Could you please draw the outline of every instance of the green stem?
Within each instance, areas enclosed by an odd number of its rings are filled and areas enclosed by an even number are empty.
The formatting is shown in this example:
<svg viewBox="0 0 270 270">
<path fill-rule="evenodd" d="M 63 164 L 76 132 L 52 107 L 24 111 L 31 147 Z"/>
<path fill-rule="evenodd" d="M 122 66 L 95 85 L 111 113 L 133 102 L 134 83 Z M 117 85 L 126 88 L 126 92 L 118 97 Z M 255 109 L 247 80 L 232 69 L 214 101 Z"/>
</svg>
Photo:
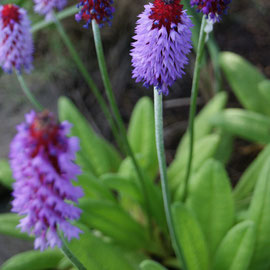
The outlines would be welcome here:
<svg viewBox="0 0 270 270">
<path fill-rule="evenodd" d="M 183 196 L 183 200 L 185 201 L 187 197 L 188 193 L 188 184 L 191 172 L 193 155 L 194 141 L 194 122 L 196 111 L 196 107 L 198 92 L 198 88 L 201 68 L 203 56 L 203 52 L 206 38 L 206 34 L 204 30 L 206 25 L 206 18 L 207 17 L 203 16 L 200 32 L 198 47 L 195 65 L 193 77 L 192 87 L 191 94 L 191 102 L 189 114 L 189 125 L 188 130 L 190 138 L 189 141 L 189 153 L 187 171 L 185 181 L 184 191 Z"/>
<path fill-rule="evenodd" d="M 66 244 L 64 237 L 60 234 L 60 237 L 62 241 L 62 251 L 65 255 L 72 263 L 78 270 L 87 270 L 87 269 L 78 259 L 72 252 L 68 247 Z"/>
<path fill-rule="evenodd" d="M 169 231 L 171 237 L 174 250 L 179 261 L 183 265 L 183 269 L 187 269 L 185 261 L 180 244 L 178 240 L 176 235 L 176 231 L 174 226 L 171 208 L 171 200 L 168 185 L 167 172 L 167 168 L 166 164 L 164 144 L 163 129 L 163 117 L 162 98 L 162 94 L 159 94 L 157 89 L 154 87 L 154 102 L 155 124 L 156 146 L 157 150 L 159 165 L 162 190 L 164 207 Z"/>
<path fill-rule="evenodd" d="M 69 51 L 74 61 L 85 80 L 87 84 L 92 91 L 101 107 L 101 108 L 111 127 L 115 138 L 118 142 L 120 139 L 118 133 L 118 131 L 113 118 L 104 99 L 99 91 L 99 90 L 94 82 L 91 77 L 81 59 L 73 45 L 71 40 L 70 40 L 57 16 L 54 16 L 54 21 L 58 31 L 62 39 Z"/>
<path fill-rule="evenodd" d="M 102 78 L 104 84 L 107 97 L 113 113 L 115 117 L 116 121 L 124 143 L 127 155 L 130 156 L 133 163 L 139 179 L 143 193 L 144 193 L 145 205 L 148 217 L 149 224 L 151 224 L 150 210 L 150 206 L 149 201 L 147 194 L 147 190 L 144 177 L 140 167 L 130 146 L 127 137 L 125 126 L 123 122 L 114 96 L 111 84 L 108 73 L 104 55 L 99 26 L 94 19 L 92 22 L 92 27 L 93 31 L 96 50 L 99 66 L 101 72 Z"/>
<path fill-rule="evenodd" d="M 43 109 L 42 105 L 40 104 L 32 94 L 30 90 L 26 84 L 23 77 L 20 73 L 21 72 L 16 71 L 17 78 L 24 93 L 33 106 L 39 111 L 42 111 Z"/>
</svg>

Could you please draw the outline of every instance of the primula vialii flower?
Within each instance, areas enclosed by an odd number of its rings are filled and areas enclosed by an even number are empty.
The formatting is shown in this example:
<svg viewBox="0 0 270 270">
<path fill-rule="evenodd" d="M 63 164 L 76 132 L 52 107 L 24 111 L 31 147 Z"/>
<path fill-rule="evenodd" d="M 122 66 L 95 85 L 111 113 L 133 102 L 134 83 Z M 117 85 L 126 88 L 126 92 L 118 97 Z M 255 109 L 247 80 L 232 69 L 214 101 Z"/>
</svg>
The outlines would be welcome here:
<svg viewBox="0 0 270 270">
<path fill-rule="evenodd" d="M 36 12 L 42 15 L 46 15 L 47 20 L 52 18 L 53 10 L 56 9 L 60 10 L 64 8 L 66 6 L 67 2 L 67 0 L 34 0 L 35 5 L 34 8 L 35 12 Z"/>
<path fill-rule="evenodd" d="M 78 3 L 78 8 L 82 8 L 81 9 L 77 15 L 76 13 L 75 19 L 78 21 L 84 20 L 87 23 L 83 26 L 87 29 L 92 20 L 94 20 L 102 27 L 107 22 L 110 26 L 113 15 L 114 9 L 112 6 L 113 2 L 113 0 L 81 0 L 79 4 Z"/>
<path fill-rule="evenodd" d="M 47 248 L 56 246 L 61 247 L 61 241 L 57 232 L 58 230 L 62 231 L 67 239 L 78 238 L 81 231 L 70 223 L 70 221 L 77 220 L 80 216 L 81 210 L 72 204 L 77 203 L 79 198 L 83 196 L 82 188 L 73 186 L 71 180 L 76 180 L 77 175 L 80 174 L 80 169 L 74 162 L 76 152 L 79 150 L 79 140 L 75 137 L 67 137 L 71 126 L 68 122 L 57 123 L 52 114 L 47 111 L 40 113 L 32 112 L 26 115 L 26 121 L 17 127 L 18 132 L 11 144 L 10 157 L 10 162 L 14 177 L 16 181 L 13 186 L 14 190 L 13 194 L 12 211 L 24 216 L 21 220 L 19 226 L 21 230 L 35 236 L 35 248 L 43 250 Z"/>
<path fill-rule="evenodd" d="M 189 53 L 192 47 L 191 42 L 191 32 L 192 22 L 180 3 L 180 0 L 156 0 L 152 3 L 145 6 L 145 10 L 139 17 L 135 31 L 136 35 L 134 36 L 135 42 L 131 43 L 134 48 L 131 51 L 133 71 L 133 78 L 136 78 L 136 82 L 144 82 L 145 87 L 152 86 L 158 87 L 159 91 L 166 95 L 169 93 L 168 87 L 172 85 L 177 78 L 181 78 L 184 73 L 183 68 L 188 62 L 187 54 Z"/>
<path fill-rule="evenodd" d="M 24 68 L 28 73 L 32 68 L 33 43 L 32 38 L 30 31 L 30 22 L 28 18 L 27 14 L 25 10 L 13 4 L 9 4 L 0 6 L 0 65 L 4 71 L 10 73 L 14 67 L 17 71 L 21 71 Z"/>
<path fill-rule="evenodd" d="M 191 0 L 191 6 L 195 6 L 197 7 L 197 11 L 201 12 L 214 22 L 220 21 L 221 16 L 227 12 L 229 4 L 230 4 L 231 0 Z"/>
</svg>

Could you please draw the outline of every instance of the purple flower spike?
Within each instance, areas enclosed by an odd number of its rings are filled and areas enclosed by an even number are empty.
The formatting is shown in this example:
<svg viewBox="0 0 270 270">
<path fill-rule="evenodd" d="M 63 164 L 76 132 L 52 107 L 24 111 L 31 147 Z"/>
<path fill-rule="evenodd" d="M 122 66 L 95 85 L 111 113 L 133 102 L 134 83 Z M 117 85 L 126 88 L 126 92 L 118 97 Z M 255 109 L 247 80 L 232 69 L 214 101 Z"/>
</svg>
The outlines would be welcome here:
<svg viewBox="0 0 270 270">
<path fill-rule="evenodd" d="M 14 67 L 19 72 L 24 68 L 28 72 L 32 69 L 33 51 L 33 44 L 32 37 L 30 31 L 30 22 L 28 18 L 27 14 L 25 10 L 13 4 L 9 4 L 0 6 L 0 65 L 6 73 L 11 73 Z"/>
<path fill-rule="evenodd" d="M 21 227 L 21 231 L 35 236 L 35 249 L 43 250 L 49 247 L 61 246 L 61 241 L 56 230 L 62 231 L 67 239 L 78 238 L 81 231 L 69 222 L 80 218 L 81 210 L 73 205 L 84 195 L 82 189 L 72 185 L 71 180 L 76 180 L 77 175 L 80 174 L 80 169 L 74 162 L 76 153 L 79 149 L 79 140 L 75 137 L 67 138 L 71 125 L 67 122 L 58 124 L 51 113 L 45 111 L 41 113 L 32 112 L 26 115 L 26 121 L 17 127 L 18 132 L 11 144 L 10 155 L 10 162 L 14 177 L 16 181 L 13 186 L 14 190 L 13 194 L 12 211 L 24 216 L 17 227 Z"/>
<path fill-rule="evenodd" d="M 198 12 L 201 12 L 214 22 L 216 22 L 220 21 L 222 15 L 227 13 L 228 7 L 231 1 L 232 0 L 191 0 L 191 6 L 196 6 Z"/>
<path fill-rule="evenodd" d="M 34 0 L 35 5 L 34 8 L 35 12 L 39 13 L 37 14 L 45 15 L 47 20 L 49 20 L 53 18 L 53 10 L 56 9 L 61 10 L 66 6 L 67 2 L 67 0 Z"/>
<path fill-rule="evenodd" d="M 191 31 L 192 23 L 189 17 L 183 9 L 183 5 L 180 5 L 180 0 L 155 0 L 153 4 L 151 3 L 145 6 L 145 10 L 139 17 L 135 31 L 136 35 L 134 36 L 135 42 L 131 43 L 134 48 L 131 51 L 133 71 L 133 78 L 136 78 L 136 82 L 143 82 L 145 86 L 153 86 L 159 88 L 157 89 L 165 95 L 168 95 L 169 91 L 168 87 L 172 85 L 177 78 L 181 78 L 184 73 L 183 68 L 188 62 L 187 54 L 189 53 L 192 47 L 191 42 Z"/>
</svg>

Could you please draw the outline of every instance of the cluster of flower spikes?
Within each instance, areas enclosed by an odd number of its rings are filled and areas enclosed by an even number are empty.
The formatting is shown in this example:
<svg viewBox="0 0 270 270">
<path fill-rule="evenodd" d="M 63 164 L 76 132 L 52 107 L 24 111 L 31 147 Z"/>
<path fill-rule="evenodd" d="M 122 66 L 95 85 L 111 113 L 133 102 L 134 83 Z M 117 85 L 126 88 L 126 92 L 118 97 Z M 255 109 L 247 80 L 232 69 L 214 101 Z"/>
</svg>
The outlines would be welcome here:
<svg viewBox="0 0 270 270">
<path fill-rule="evenodd" d="M 35 5 L 34 8 L 35 12 L 39 13 L 37 14 L 45 15 L 46 17 L 46 19 L 51 19 L 53 16 L 53 10 L 56 9 L 60 10 L 64 8 L 66 5 L 67 4 L 67 0 L 34 0 Z"/>
<path fill-rule="evenodd" d="M 113 15 L 114 9 L 112 5 L 113 4 L 113 0 L 81 0 L 79 4 L 76 6 L 81 9 L 80 10 L 75 16 L 76 21 L 78 21 L 78 22 L 82 20 L 86 23 L 83 27 L 88 28 L 90 23 L 94 20 L 98 23 L 100 27 L 103 27 L 105 23 L 108 23 L 110 26 Z"/>
<path fill-rule="evenodd" d="M 169 94 L 169 88 L 175 81 L 175 80 L 182 77 L 184 73 L 183 68 L 188 62 L 187 54 L 189 53 L 192 47 L 191 42 L 191 38 L 192 34 L 191 29 L 193 25 L 190 19 L 179 0 L 156 0 L 152 3 L 145 5 L 145 9 L 139 17 L 135 31 L 134 41 L 132 44 L 133 48 L 131 51 L 133 71 L 133 78 L 136 78 L 136 82 L 143 82 L 145 87 L 153 86 L 157 88 L 159 92 L 165 95 Z"/>
<path fill-rule="evenodd" d="M 30 22 L 28 18 L 27 14 L 25 10 L 13 4 L 8 4 L 0 6 L 0 65 L 5 72 L 11 73 L 14 67 L 19 72 L 24 68 L 27 72 L 31 71 L 32 67 L 33 53 L 33 43 L 32 36 L 30 30 Z"/>
<path fill-rule="evenodd" d="M 219 22 L 223 14 L 226 14 L 231 0 L 191 0 L 191 6 L 196 6 L 198 12 L 201 12 L 214 22 Z"/>
<path fill-rule="evenodd" d="M 19 226 L 21 230 L 35 236 L 35 248 L 43 250 L 47 248 L 56 246 L 61 247 L 61 240 L 58 234 L 58 230 L 63 232 L 64 236 L 69 240 L 73 238 L 78 238 L 81 231 L 69 222 L 76 220 L 80 217 L 81 210 L 73 205 L 83 196 L 82 188 L 73 186 L 71 180 L 76 180 L 77 175 L 80 174 L 80 169 L 74 162 L 76 152 L 79 150 L 79 140 L 75 137 L 67 137 L 72 125 L 67 122 L 58 123 L 50 112 L 46 111 L 39 113 L 32 112 L 26 115 L 26 121 L 21 124 L 17 127 L 17 134 L 11 143 L 10 154 L 10 162 L 15 182 L 13 186 L 14 190 L 13 192 L 12 211 L 24 216 L 20 221 Z"/>
</svg>

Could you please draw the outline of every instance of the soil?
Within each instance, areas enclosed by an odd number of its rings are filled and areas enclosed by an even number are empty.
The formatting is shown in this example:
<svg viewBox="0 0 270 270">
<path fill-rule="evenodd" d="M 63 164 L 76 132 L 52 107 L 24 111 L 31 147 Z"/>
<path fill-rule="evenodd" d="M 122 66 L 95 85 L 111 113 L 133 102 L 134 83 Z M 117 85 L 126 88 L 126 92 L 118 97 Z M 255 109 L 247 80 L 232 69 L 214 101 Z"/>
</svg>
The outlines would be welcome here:
<svg viewBox="0 0 270 270">
<path fill-rule="evenodd" d="M 71 60 L 54 27 L 50 27 L 35 35 L 35 69 L 33 73 L 24 77 L 31 89 L 44 105 L 56 113 L 57 99 L 60 95 L 69 96 L 76 104 L 93 126 L 97 132 L 112 142 L 112 134 L 95 99 Z M 270 0 L 233 0 L 228 16 L 224 16 L 223 22 L 215 26 L 215 36 L 217 43 L 222 51 L 232 51 L 241 55 L 246 58 L 259 68 L 266 76 L 270 78 L 270 37 L 269 33 L 270 27 Z M 137 15 L 143 10 L 143 5 L 148 1 L 138 0 L 124 0 L 116 2 L 116 10 L 112 28 L 105 27 L 102 31 L 102 35 L 109 72 L 113 87 L 122 116 L 127 123 L 133 108 L 138 99 L 145 95 L 152 96 L 152 90 L 143 88 L 141 84 L 136 84 L 131 77 L 131 72 L 129 51 Z M 166 99 L 168 102 L 164 112 L 165 116 L 165 138 L 168 162 L 172 160 L 178 143 L 187 126 L 188 112 L 188 98 L 190 94 L 192 71 L 195 57 L 192 53 L 185 78 L 176 82 L 172 88 L 171 93 Z M 15 76 L 2 74 L 0 78 L 0 120 L 1 124 L 0 143 L 0 158 L 8 158 L 9 144 L 16 131 L 15 126 L 23 121 L 24 116 L 31 108 L 21 91 Z M 64 26 L 68 32 L 92 76 L 103 93 L 104 91 L 99 73 L 97 69 L 97 64 L 91 31 L 86 30 L 72 18 L 63 20 Z M 236 140 L 232 158 L 228 164 L 228 170 L 234 184 L 245 169 L 260 151 L 260 147 L 255 147 L 246 141 Z M 29 249 L 31 245 L 19 242 L 7 237 L 0 237 L 0 264 L 10 256 L 24 249 Z M 0 212 L 5 212 L 9 210 L 10 192 L 0 185 Z M 229 106 L 234 107 L 239 105 L 225 82 L 224 88 L 230 93 Z M 210 91 L 201 86 L 200 108 L 206 102 L 204 92 Z M 3 243 L 8 243 L 9 248 Z"/>
</svg>

